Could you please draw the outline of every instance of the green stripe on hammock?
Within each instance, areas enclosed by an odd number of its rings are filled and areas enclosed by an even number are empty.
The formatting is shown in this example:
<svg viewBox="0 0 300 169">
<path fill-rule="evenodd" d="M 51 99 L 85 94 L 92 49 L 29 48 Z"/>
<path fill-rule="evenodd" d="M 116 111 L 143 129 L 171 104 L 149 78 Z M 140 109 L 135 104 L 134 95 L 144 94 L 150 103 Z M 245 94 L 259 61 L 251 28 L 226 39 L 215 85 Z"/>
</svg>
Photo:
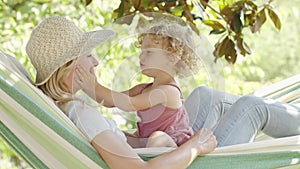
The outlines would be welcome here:
<svg viewBox="0 0 300 169">
<path fill-rule="evenodd" d="M 36 168 L 48 168 L 42 161 L 31 152 L 22 142 L 1 122 L 0 123 L 0 134 L 1 136 L 9 145 L 11 147 L 15 150 L 17 154 L 21 156 L 31 167 Z"/>
</svg>

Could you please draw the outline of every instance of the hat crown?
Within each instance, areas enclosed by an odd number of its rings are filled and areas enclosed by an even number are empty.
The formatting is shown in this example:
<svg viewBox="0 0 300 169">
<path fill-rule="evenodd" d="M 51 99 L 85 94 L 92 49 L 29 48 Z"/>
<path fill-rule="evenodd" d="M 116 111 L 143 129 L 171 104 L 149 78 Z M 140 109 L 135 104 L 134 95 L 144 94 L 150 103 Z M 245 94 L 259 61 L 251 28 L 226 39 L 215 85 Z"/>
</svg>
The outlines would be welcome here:
<svg viewBox="0 0 300 169">
<path fill-rule="evenodd" d="M 40 82 L 49 76 L 49 73 L 52 73 L 61 66 L 67 62 L 75 58 L 74 56 L 70 56 L 75 54 L 78 49 L 78 45 L 84 33 L 80 30 L 72 23 L 63 17 L 51 17 L 46 19 L 42 22 L 34 29 L 32 33 L 29 41 L 26 47 L 26 51 L 34 67 L 36 68 L 37 72 L 36 83 Z"/>
<path fill-rule="evenodd" d="M 37 73 L 36 78 L 36 85 L 40 85 L 46 82 L 54 72 L 66 63 L 78 57 L 83 56 L 89 54 L 91 50 L 114 34 L 113 31 L 107 30 L 100 30 L 92 32 L 83 32 L 74 24 L 65 18 L 57 16 L 47 18 L 40 23 L 33 31 L 29 40 L 26 46 L 26 51 L 33 65 L 36 69 Z"/>
</svg>

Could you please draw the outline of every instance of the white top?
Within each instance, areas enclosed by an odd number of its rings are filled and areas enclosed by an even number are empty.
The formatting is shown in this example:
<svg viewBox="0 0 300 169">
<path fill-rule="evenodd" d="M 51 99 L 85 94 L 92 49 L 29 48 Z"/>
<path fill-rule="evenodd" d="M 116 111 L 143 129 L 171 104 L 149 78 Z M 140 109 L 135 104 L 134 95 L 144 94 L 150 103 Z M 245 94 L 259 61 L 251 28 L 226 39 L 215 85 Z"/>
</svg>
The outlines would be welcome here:
<svg viewBox="0 0 300 169">
<path fill-rule="evenodd" d="M 75 100 L 68 102 L 60 107 L 62 111 L 66 113 L 66 114 L 69 118 L 77 127 L 88 139 L 89 141 L 93 140 L 95 136 L 106 130 L 110 130 L 117 134 L 122 139 L 126 142 L 126 137 L 124 133 L 119 129 L 117 127 L 115 122 L 107 118 L 100 114 L 98 110 L 94 107 L 90 105 L 86 104 L 85 100 L 81 97 L 80 98 L 78 98 L 82 100 Z"/>
</svg>

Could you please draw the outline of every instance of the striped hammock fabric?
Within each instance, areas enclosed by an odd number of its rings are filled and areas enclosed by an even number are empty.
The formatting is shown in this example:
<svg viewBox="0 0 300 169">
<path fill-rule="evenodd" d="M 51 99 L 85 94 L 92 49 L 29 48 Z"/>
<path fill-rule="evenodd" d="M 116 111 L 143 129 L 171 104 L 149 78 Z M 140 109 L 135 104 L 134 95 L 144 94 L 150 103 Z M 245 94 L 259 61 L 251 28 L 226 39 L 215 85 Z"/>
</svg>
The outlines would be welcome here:
<svg viewBox="0 0 300 169">
<path fill-rule="evenodd" d="M 14 58 L 0 51 L 0 116 L 1 120 L 0 127 L 0 133 L 2 138 L 33 168 L 51 168 L 58 169 L 69 168 L 73 169 L 98 168 L 109 168 L 97 152 L 80 132 L 56 105 L 38 89 L 33 86 L 30 81 L 30 77 L 20 63 Z M 218 148 L 210 154 L 205 156 L 199 157 L 193 162 L 189 168 L 203 168 L 207 169 L 212 168 L 236 168 L 252 168 L 260 168 L 264 169 L 269 168 L 300 168 L 300 136 L 295 136 L 278 139 L 271 139 L 259 141 L 252 143 Z M 148 160 L 167 151 L 172 151 L 171 148 L 147 148 L 143 149 L 135 149 L 143 159 Z M 293 92 L 300 89 L 300 75 L 297 81 L 288 87 L 290 90 L 279 96 L 277 98 L 287 99 L 291 102 L 299 102 L 299 93 L 297 98 Z M 269 96 L 280 93 L 283 90 L 279 90 L 274 93 L 269 92 Z"/>
</svg>

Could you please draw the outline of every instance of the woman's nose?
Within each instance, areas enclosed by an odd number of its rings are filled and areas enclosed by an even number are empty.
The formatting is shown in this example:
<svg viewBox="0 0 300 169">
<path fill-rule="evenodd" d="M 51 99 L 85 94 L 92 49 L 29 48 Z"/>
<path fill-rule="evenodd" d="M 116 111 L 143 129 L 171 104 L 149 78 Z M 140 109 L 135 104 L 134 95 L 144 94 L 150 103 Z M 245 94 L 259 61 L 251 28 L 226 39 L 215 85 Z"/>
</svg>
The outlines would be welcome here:
<svg viewBox="0 0 300 169">
<path fill-rule="evenodd" d="M 99 65 L 99 61 L 94 57 L 93 56 L 93 61 L 92 62 L 95 67 Z"/>
</svg>

